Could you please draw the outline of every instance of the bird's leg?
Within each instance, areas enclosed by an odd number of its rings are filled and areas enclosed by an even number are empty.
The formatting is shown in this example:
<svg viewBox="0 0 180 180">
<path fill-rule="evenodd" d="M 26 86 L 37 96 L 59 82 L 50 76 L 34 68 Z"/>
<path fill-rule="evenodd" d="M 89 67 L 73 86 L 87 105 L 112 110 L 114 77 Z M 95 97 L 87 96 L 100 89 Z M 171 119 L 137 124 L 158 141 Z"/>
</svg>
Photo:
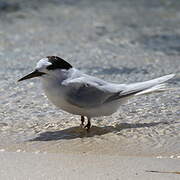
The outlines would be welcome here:
<svg viewBox="0 0 180 180">
<path fill-rule="evenodd" d="M 81 122 L 80 127 L 82 127 L 83 129 L 84 125 L 85 117 L 83 116 L 81 116 Z"/>
<path fill-rule="evenodd" d="M 89 117 L 86 118 L 88 118 L 88 122 L 84 128 L 88 128 L 87 129 L 88 132 L 91 127 L 91 122 Z"/>
</svg>

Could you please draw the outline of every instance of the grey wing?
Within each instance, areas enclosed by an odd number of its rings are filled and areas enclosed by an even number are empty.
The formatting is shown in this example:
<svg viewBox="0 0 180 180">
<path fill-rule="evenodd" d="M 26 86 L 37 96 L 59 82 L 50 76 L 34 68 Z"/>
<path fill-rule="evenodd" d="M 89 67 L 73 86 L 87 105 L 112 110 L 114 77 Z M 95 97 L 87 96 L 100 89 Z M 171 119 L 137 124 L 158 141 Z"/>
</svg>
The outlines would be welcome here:
<svg viewBox="0 0 180 180">
<path fill-rule="evenodd" d="M 86 77 L 86 79 L 82 78 L 77 78 L 75 79 L 64 83 L 68 90 L 66 96 L 66 100 L 70 103 L 76 106 L 83 108 L 98 107 L 98 106 L 103 104 L 107 99 L 116 94 L 116 93 L 110 91 L 110 90 L 104 87 L 106 86 L 105 84 L 101 82 L 88 80 Z"/>
<path fill-rule="evenodd" d="M 157 91 L 162 87 L 158 85 L 170 79 L 175 75 L 174 74 L 168 75 L 159 78 L 148 81 L 138 83 L 130 84 L 120 84 L 120 85 L 108 83 L 104 81 L 102 81 L 97 78 L 95 78 L 88 76 L 82 78 L 78 78 L 68 81 L 67 81 L 63 84 L 68 87 L 68 91 L 66 97 L 68 102 L 79 107 L 87 108 L 90 107 L 97 107 L 100 105 L 124 98 L 131 97 L 134 95 L 139 94 L 148 93 L 152 92 Z"/>
</svg>

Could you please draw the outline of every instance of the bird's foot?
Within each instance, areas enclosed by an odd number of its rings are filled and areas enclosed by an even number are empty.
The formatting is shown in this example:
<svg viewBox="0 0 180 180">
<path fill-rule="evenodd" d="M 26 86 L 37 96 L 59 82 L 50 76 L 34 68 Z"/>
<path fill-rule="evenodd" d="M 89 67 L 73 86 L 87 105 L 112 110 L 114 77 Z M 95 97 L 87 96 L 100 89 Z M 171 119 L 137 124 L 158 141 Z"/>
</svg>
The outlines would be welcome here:
<svg viewBox="0 0 180 180">
<path fill-rule="evenodd" d="M 80 126 L 80 128 L 85 128 L 85 125 L 81 123 Z"/>
<path fill-rule="evenodd" d="M 86 131 L 89 131 L 91 127 L 91 123 L 89 119 L 88 122 L 84 127 L 86 129 L 88 130 Z"/>
<path fill-rule="evenodd" d="M 91 122 L 89 117 L 88 120 L 88 121 L 86 125 L 84 124 L 85 120 L 85 117 L 83 116 L 81 116 L 81 122 L 80 127 L 83 128 L 87 129 L 87 131 L 89 131 L 91 127 Z"/>
<path fill-rule="evenodd" d="M 85 122 L 85 117 L 83 116 L 81 116 L 81 122 L 80 127 L 83 128 L 85 127 L 84 120 Z"/>
</svg>

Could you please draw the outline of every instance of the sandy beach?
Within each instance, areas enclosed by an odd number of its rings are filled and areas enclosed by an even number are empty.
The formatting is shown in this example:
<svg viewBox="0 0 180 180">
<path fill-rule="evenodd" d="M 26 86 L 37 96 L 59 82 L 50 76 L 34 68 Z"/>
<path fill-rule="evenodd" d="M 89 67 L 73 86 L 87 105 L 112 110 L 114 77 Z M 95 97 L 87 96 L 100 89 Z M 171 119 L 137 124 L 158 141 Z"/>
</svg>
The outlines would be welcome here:
<svg viewBox="0 0 180 180">
<path fill-rule="evenodd" d="M 115 180 L 128 179 L 143 179 L 172 180 L 180 178 L 180 88 L 180 14 L 179 10 L 180 4 L 179 0 L 170 1 L 166 0 L 140 0 L 136 1 L 124 0 L 115 1 L 103 0 L 63 0 L 41 1 L 9 0 L 0 2 L 0 179 L 5 180 L 48 179 L 111 179 Z M 88 133 L 80 127 L 80 117 L 69 114 L 57 108 L 49 102 L 42 89 L 39 79 L 33 79 L 19 84 L 17 80 L 33 70 L 38 60 L 49 55 L 55 55 L 60 56 L 85 73 L 116 83 L 129 83 L 148 80 L 173 73 L 177 75 L 167 84 L 170 89 L 165 92 L 134 98 L 120 108 L 117 113 L 107 117 L 92 118 L 92 130 Z"/>
<path fill-rule="evenodd" d="M 28 179 L 47 180 L 71 179 L 78 180 L 85 179 L 89 180 L 94 179 L 103 180 L 107 180 L 111 179 L 116 180 L 124 179 L 131 180 L 145 180 L 143 179 L 150 180 L 154 179 L 163 180 L 178 180 L 180 172 L 179 173 L 180 161 L 177 159 L 170 159 L 168 158 L 160 159 L 144 157 L 138 158 L 139 157 L 134 157 L 99 155 L 98 156 L 92 155 L 88 155 L 64 154 L 55 154 L 47 153 L 49 154 L 27 153 L 14 153 L 0 152 L 0 164 L 1 168 L 0 172 L 0 178 L 6 180 L 13 179 L 24 180 Z M 158 172 L 149 172 L 151 171 L 160 171 Z"/>
</svg>

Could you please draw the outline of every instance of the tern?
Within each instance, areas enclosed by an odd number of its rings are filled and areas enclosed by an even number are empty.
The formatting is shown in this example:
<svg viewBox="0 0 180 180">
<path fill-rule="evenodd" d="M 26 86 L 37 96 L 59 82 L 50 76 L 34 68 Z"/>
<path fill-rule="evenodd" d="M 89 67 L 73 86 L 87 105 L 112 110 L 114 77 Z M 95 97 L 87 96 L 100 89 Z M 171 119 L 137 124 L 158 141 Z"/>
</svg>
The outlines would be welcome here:
<svg viewBox="0 0 180 180">
<path fill-rule="evenodd" d="M 91 118 L 95 117 L 104 116 L 108 116 L 116 112 L 122 104 L 126 103 L 129 98 L 140 95 L 148 94 L 154 92 L 165 91 L 165 86 L 164 82 L 174 77 L 176 74 L 171 74 L 147 81 L 128 84 L 119 84 L 111 83 L 95 77 L 86 74 L 75 68 L 69 63 L 61 58 L 57 56 L 48 56 L 40 60 L 37 64 L 34 71 L 20 79 L 17 81 L 22 81 L 28 79 L 36 77 L 40 77 L 42 81 L 43 88 L 48 99 L 55 105 L 59 108 L 69 113 L 81 116 L 81 126 L 89 130 L 91 127 Z M 85 117 L 87 117 L 87 123 L 85 126 Z"/>
</svg>

